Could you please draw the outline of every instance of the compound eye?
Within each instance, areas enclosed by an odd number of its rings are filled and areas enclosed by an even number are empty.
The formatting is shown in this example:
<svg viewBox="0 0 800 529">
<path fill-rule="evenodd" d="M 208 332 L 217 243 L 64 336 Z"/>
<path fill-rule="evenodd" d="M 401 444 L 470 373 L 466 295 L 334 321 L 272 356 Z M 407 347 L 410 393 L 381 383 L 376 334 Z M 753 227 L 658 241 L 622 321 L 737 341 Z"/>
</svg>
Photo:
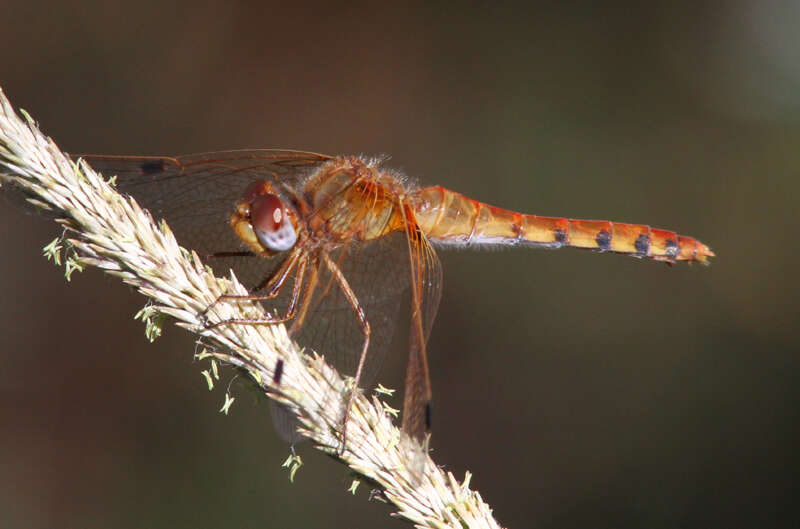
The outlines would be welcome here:
<svg viewBox="0 0 800 529">
<path fill-rule="evenodd" d="M 250 221 L 254 231 L 260 242 L 268 249 L 274 251 L 286 251 L 293 247 L 297 239 L 297 235 L 283 203 L 277 195 L 266 193 L 254 198 L 250 205 Z"/>
</svg>

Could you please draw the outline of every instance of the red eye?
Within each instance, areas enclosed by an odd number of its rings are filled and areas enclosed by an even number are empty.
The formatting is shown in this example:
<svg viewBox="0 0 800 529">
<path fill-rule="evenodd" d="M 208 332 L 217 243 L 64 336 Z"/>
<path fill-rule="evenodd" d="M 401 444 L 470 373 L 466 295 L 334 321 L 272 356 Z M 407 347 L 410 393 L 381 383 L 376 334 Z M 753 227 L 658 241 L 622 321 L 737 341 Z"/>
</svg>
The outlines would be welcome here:
<svg viewBox="0 0 800 529">
<path fill-rule="evenodd" d="M 268 232 L 274 232 L 279 229 L 285 216 L 282 202 L 275 194 L 264 194 L 256 197 L 252 200 L 250 208 L 250 217 L 251 223 L 256 231 Z"/>
<path fill-rule="evenodd" d="M 293 247 L 297 239 L 297 235 L 294 225 L 288 217 L 286 208 L 279 197 L 270 193 L 265 193 L 255 197 L 250 204 L 250 223 L 258 239 L 265 248 L 275 252 L 285 251 Z"/>
</svg>

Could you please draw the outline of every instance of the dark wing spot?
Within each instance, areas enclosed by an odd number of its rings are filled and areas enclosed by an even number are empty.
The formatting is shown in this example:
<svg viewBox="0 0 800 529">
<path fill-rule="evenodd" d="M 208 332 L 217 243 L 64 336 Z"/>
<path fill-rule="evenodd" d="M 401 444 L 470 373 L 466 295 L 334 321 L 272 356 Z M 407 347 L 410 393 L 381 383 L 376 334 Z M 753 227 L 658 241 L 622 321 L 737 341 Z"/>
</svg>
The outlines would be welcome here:
<svg viewBox="0 0 800 529">
<path fill-rule="evenodd" d="M 427 402 L 425 408 L 425 425 L 427 430 L 430 430 L 432 425 L 432 406 L 431 402 Z"/>
<path fill-rule="evenodd" d="M 645 234 L 640 234 L 637 238 L 634 244 L 635 249 L 637 254 L 645 256 L 647 255 L 651 241 L 649 236 Z"/>
<path fill-rule="evenodd" d="M 148 161 L 140 164 L 139 169 L 142 175 L 150 175 L 160 173 L 164 171 L 166 164 L 163 159 L 152 161 Z"/>
<path fill-rule="evenodd" d="M 669 238 L 666 242 L 665 252 L 666 256 L 670 258 L 674 258 L 678 256 L 680 248 L 676 241 Z"/>
<path fill-rule="evenodd" d="M 276 385 L 280 385 L 284 367 L 284 363 L 282 359 L 278 359 L 273 376 L 273 383 Z"/>
<path fill-rule="evenodd" d="M 611 237 L 610 233 L 606 230 L 601 230 L 597 235 L 595 239 L 599 250 L 606 251 L 610 249 L 611 241 Z"/>
<path fill-rule="evenodd" d="M 554 237 L 556 242 L 560 244 L 564 244 L 566 241 L 566 234 L 565 230 L 561 229 L 556 229 L 554 233 Z"/>
</svg>

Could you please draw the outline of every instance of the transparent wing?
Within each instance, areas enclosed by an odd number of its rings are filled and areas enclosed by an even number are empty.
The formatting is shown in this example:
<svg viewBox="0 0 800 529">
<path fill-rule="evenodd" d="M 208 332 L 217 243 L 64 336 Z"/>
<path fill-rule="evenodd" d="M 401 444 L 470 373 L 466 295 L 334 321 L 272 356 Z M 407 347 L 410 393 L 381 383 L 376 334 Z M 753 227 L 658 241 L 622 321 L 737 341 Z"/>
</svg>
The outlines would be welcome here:
<svg viewBox="0 0 800 529">
<path fill-rule="evenodd" d="M 371 388 L 385 357 L 393 336 L 402 299 L 408 287 L 409 282 L 408 265 L 404 255 L 405 243 L 401 233 L 395 233 L 367 243 L 350 244 L 332 253 L 331 257 L 336 262 L 354 293 L 371 327 L 370 344 L 359 384 L 363 388 Z M 319 270 L 318 285 L 310 305 L 309 314 L 295 334 L 299 343 L 324 354 L 343 374 L 354 376 L 364 341 L 363 329 L 351 305 L 329 271 L 323 265 Z"/>
<path fill-rule="evenodd" d="M 390 345 L 397 325 L 399 312 L 403 306 L 402 300 L 408 289 L 410 275 L 409 270 L 405 234 L 398 232 L 367 243 L 349 244 L 330 254 L 353 291 L 371 327 L 370 343 L 359 383 L 360 388 L 369 389 L 373 387 Z M 315 285 L 306 317 L 299 315 L 290 327 L 297 342 L 320 353 L 344 375 L 355 376 L 364 340 L 364 332 L 351 304 L 328 269 L 323 265 L 319 265 Z M 279 406 L 273 406 L 273 424 L 286 442 L 298 442 L 301 438 L 295 432 L 298 424 L 291 414 Z M 274 304 L 285 310 L 290 289 L 286 287 Z M 306 278 L 306 284 L 311 280 L 309 271 Z"/>
<path fill-rule="evenodd" d="M 406 227 L 407 234 L 411 284 L 411 316 L 409 338 L 409 351 L 404 394 L 403 419 L 402 426 L 404 431 L 421 442 L 431 427 L 431 402 L 432 396 L 427 355 L 427 343 L 438 308 L 441 296 L 442 276 L 441 265 L 437 255 L 427 239 L 416 224 L 408 223 Z"/>
<path fill-rule="evenodd" d="M 173 157 L 78 155 L 72 157 L 85 159 L 93 168 L 109 178 L 115 175 L 118 190 L 135 198 L 138 203 L 150 211 L 156 219 L 164 218 L 170 226 L 180 244 L 206 257 L 216 253 L 241 252 L 247 250 L 230 227 L 229 218 L 237 202 L 251 183 L 261 179 L 268 179 L 289 195 L 313 169 L 332 158 L 325 155 L 300 151 L 284 150 L 234 150 Z M 218 275 L 226 276 L 231 268 L 248 288 L 256 286 L 266 277 L 279 259 L 267 260 L 255 257 L 218 257 L 206 260 Z"/>
</svg>

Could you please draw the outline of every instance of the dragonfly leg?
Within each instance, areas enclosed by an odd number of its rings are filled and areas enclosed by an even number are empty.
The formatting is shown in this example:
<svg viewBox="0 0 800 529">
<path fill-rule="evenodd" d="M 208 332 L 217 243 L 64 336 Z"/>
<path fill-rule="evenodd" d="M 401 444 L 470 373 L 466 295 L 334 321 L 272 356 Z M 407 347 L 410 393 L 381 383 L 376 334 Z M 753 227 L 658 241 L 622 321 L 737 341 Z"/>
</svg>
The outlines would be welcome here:
<svg viewBox="0 0 800 529">
<path fill-rule="evenodd" d="M 293 319 L 297 309 L 297 303 L 300 297 L 309 258 L 306 254 L 296 258 L 293 263 L 287 266 L 284 274 L 280 274 L 281 278 L 272 285 L 266 294 L 260 295 L 236 296 L 222 296 L 217 300 L 224 299 L 230 299 L 256 301 L 262 301 L 274 298 L 279 292 L 281 288 L 285 283 L 286 279 L 299 260 L 299 267 L 294 277 L 294 283 L 292 293 L 286 313 L 282 316 L 249 319 L 239 318 L 230 319 L 214 323 L 208 326 L 208 328 L 214 328 L 223 325 L 241 324 L 246 325 L 273 324 L 284 323 Z"/>
<path fill-rule="evenodd" d="M 226 252 L 216 252 L 211 254 L 207 254 L 201 257 L 211 259 L 218 258 L 241 257 L 255 257 L 254 253 L 250 251 L 228 251 Z"/>
<path fill-rule="evenodd" d="M 300 330 L 305 321 L 307 315 L 315 309 L 329 293 L 334 284 L 338 284 L 335 276 L 331 275 L 320 294 L 313 298 L 312 297 L 316 289 L 321 286 L 319 283 L 319 256 L 317 255 L 314 260 L 309 281 L 304 300 L 301 304 L 301 308 L 290 329 L 290 335 Z M 341 252 L 337 258 L 337 267 L 340 263 L 345 253 Z"/>
<path fill-rule="evenodd" d="M 353 382 L 353 387 L 346 406 L 342 428 L 342 443 L 339 454 L 343 454 L 346 446 L 346 437 L 347 425 L 352 407 L 356 396 L 361 375 L 365 362 L 370 340 L 370 325 L 366 317 L 365 313 L 352 289 L 336 263 L 332 260 L 328 254 L 323 252 L 322 256 L 325 263 L 331 274 L 336 280 L 344 295 L 352 307 L 359 321 L 364 338 L 364 342 Z"/>
<path fill-rule="evenodd" d="M 271 299 L 277 296 L 297 263 L 300 255 L 298 251 L 293 251 L 267 279 L 256 287 L 253 291 L 257 291 L 267 289 L 266 294 L 256 295 L 221 295 L 200 314 L 200 318 L 204 320 L 209 311 L 219 303 L 224 300 L 264 300 Z"/>
<path fill-rule="evenodd" d="M 289 330 L 290 337 L 301 329 L 304 323 L 310 307 L 314 293 L 318 287 L 319 273 L 319 262 L 318 257 L 315 257 L 312 263 L 304 295 L 300 305 L 299 311 L 296 315 Z"/>
</svg>

